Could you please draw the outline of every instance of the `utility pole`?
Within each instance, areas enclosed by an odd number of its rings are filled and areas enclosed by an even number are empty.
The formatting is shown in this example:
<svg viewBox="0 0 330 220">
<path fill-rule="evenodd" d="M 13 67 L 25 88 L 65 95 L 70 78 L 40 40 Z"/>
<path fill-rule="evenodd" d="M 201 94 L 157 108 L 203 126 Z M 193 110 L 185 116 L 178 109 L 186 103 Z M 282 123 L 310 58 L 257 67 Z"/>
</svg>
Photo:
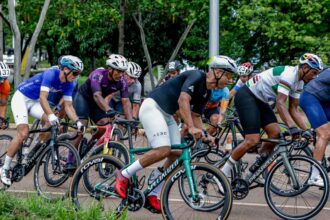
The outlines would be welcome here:
<svg viewBox="0 0 330 220">
<path fill-rule="evenodd" d="M 209 9 L 209 57 L 220 54 L 219 53 L 219 0 L 210 0 Z"/>
</svg>

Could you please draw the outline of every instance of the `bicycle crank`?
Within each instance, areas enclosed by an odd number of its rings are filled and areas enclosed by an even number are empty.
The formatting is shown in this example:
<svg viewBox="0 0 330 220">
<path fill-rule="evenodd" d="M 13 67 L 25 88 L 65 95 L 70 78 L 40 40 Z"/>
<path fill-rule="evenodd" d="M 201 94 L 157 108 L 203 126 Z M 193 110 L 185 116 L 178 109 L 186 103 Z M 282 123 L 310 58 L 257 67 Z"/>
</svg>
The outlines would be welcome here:
<svg viewBox="0 0 330 220">
<path fill-rule="evenodd" d="M 238 200 L 242 200 L 243 199 L 248 195 L 249 191 L 249 186 L 247 182 L 243 179 L 237 178 L 231 183 L 233 195 L 234 198 Z"/>
</svg>

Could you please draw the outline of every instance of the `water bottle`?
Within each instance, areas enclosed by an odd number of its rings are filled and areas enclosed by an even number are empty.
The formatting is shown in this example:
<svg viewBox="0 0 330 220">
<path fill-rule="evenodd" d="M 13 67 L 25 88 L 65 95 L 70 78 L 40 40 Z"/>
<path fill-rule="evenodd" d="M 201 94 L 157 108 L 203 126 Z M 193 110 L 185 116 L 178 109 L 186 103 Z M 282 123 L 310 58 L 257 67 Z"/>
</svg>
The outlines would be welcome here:
<svg viewBox="0 0 330 220">
<path fill-rule="evenodd" d="M 249 169 L 250 172 L 253 173 L 257 170 L 268 157 L 268 155 L 264 154 L 260 154 L 262 155 L 257 155 L 256 158 L 255 162 L 253 163 Z"/>
<path fill-rule="evenodd" d="M 163 169 L 159 167 L 155 169 L 154 169 L 149 176 L 148 181 L 148 185 L 150 185 L 157 179 L 160 174 L 161 176 L 162 170 Z"/>
<path fill-rule="evenodd" d="M 22 164 L 26 164 L 28 160 L 29 149 L 30 148 L 24 145 L 22 149 L 22 158 L 23 156 Z"/>
</svg>

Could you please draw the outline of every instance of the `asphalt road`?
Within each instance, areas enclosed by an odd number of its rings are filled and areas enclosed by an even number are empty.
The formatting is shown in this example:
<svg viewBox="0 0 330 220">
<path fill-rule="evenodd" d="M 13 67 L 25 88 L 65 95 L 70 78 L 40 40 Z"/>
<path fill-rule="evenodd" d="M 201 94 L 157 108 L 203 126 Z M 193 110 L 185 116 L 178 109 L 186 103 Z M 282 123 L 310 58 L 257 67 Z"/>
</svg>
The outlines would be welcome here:
<svg viewBox="0 0 330 220">
<path fill-rule="evenodd" d="M 246 220 L 265 219 L 270 220 L 281 219 L 274 214 L 268 206 L 265 200 L 264 195 L 264 188 L 257 188 L 251 190 L 246 198 L 242 200 L 234 200 L 232 211 L 229 218 L 231 220 Z M 33 179 L 33 175 L 34 169 L 28 175 L 24 177 L 22 181 L 15 183 L 7 190 L 13 193 L 18 196 L 22 196 L 29 192 L 35 192 L 34 188 Z M 161 215 L 150 213 L 147 209 L 143 209 L 136 212 L 130 212 L 128 215 L 128 219 L 162 219 Z M 315 217 L 313 219 L 317 220 L 321 220 L 328 219 L 330 214 L 330 203 L 328 202 L 321 212 Z M 255 155 L 251 154 L 247 154 L 244 158 L 250 164 L 254 161 Z M 144 171 L 146 176 L 156 167 L 162 163 L 153 165 L 155 166 L 148 168 Z M 15 130 L 8 130 L 0 132 L 11 135 L 15 135 Z M 67 185 L 63 185 L 60 189 L 56 188 L 56 192 L 65 192 Z M 326 154 L 330 156 L 330 151 L 328 147 Z"/>
</svg>

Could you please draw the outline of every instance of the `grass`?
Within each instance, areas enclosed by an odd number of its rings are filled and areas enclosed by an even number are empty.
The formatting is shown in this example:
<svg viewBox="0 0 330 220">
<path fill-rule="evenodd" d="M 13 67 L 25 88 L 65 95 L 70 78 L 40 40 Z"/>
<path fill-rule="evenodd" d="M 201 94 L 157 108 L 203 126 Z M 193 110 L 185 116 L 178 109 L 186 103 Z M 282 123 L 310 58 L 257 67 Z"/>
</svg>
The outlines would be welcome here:
<svg viewBox="0 0 330 220">
<path fill-rule="evenodd" d="M 102 211 L 102 208 L 97 206 L 93 207 L 88 210 L 80 210 L 76 211 L 75 206 L 68 200 L 59 201 L 55 202 L 48 202 L 43 199 L 35 194 L 30 194 L 26 197 L 20 198 L 15 197 L 14 195 L 6 192 L 0 192 L 0 219 L 4 219 L 8 220 L 13 219 L 56 219 L 60 220 L 64 219 L 68 220 L 75 219 L 80 219 L 84 220 L 91 219 L 116 219 L 112 215 L 111 211 L 106 213 Z M 127 213 L 123 214 L 120 219 L 125 219 Z"/>
</svg>

